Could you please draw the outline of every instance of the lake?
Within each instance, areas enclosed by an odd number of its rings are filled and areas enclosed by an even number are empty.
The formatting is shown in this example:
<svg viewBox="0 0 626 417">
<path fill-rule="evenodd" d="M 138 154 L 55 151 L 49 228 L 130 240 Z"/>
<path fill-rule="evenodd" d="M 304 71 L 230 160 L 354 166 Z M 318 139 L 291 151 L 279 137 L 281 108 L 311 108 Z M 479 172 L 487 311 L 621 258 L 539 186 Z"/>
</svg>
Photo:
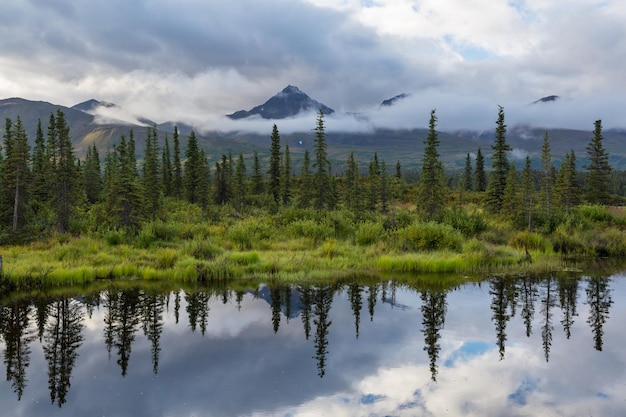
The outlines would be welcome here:
<svg viewBox="0 0 626 417">
<path fill-rule="evenodd" d="M 626 274 L 616 274 L 608 277 L 572 276 L 533 278 L 492 278 L 448 288 L 440 277 L 431 285 L 368 280 L 313 287 L 260 284 L 250 288 L 222 286 L 162 290 L 163 286 L 132 282 L 102 283 L 82 289 L 50 290 L 48 294 L 3 297 L 0 306 L 0 348 L 2 356 L 0 394 L 3 416 L 500 416 L 626 416 Z"/>
</svg>

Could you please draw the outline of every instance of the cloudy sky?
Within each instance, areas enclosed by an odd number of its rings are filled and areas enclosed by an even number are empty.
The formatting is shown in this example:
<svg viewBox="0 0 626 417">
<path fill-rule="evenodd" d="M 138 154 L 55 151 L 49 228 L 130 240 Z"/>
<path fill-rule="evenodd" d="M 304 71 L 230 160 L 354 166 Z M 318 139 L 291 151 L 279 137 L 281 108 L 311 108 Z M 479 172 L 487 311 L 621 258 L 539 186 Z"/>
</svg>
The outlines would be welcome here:
<svg viewBox="0 0 626 417">
<path fill-rule="evenodd" d="M 171 119 L 209 127 L 223 122 L 223 115 L 260 104 L 289 84 L 296 85 L 311 96 L 340 112 L 370 113 L 375 125 L 426 126 L 430 108 L 437 108 L 440 127 L 477 127 L 495 122 L 498 104 L 505 106 L 515 123 L 538 116 L 542 124 L 580 123 L 591 131 L 594 119 L 603 118 L 606 126 L 626 126 L 615 106 L 623 108 L 626 84 L 626 2 L 619 0 L 247 0 L 222 1 L 182 0 L 17 0 L 4 3 L 0 19 L 0 99 L 15 96 L 69 106 L 91 98 L 114 102 L 133 112 L 163 122 Z M 381 101 L 403 92 L 413 95 L 399 114 L 378 114 L 375 110 Z M 564 98 L 548 119 L 545 109 L 528 111 L 526 104 L 553 93 Z"/>
</svg>

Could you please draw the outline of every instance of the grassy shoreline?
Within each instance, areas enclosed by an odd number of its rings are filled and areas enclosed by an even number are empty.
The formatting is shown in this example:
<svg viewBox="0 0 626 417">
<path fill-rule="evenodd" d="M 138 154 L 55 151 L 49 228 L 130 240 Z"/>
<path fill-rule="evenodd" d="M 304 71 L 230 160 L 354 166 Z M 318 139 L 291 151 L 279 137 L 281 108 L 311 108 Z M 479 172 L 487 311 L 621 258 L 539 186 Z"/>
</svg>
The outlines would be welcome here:
<svg viewBox="0 0 626 417">
<path fill-rule="evenodd" d="M 272 215 L 264 213 L 243 217 L 235 213 L 220 213 L 219 223 L 179 206 L 164 218 L 145 223 L 139 231 L 132 233 L 117 230 L 97 231 L 79 236 L 57 235 L 26 244 L 0 247 L 3 263 L 2 287 L 19 289 L 83 284 L 102 279 L 133 279 L 190 283 L 247 279 L 274 280 L 291 283 L 315 280 L 334 280 L 356 275 L 377 276 L 388 274 L 450 274 L 481 275 L 497 273 L 546 273 L 575 268 L 600 257 L 619 259 L 626 255 L 626 215 L 598 206 L 584 206 L 550 233 L 520 231 L 501 218 L 485 216 L 479 209 L 459 209 L 448 212 L 439 223 L 423 221 L 411 210 L 399 210 L 387 215 L 371 215 L 357 219 L 347 211 L 320 212 L 292 208 Z"/>
</svg>

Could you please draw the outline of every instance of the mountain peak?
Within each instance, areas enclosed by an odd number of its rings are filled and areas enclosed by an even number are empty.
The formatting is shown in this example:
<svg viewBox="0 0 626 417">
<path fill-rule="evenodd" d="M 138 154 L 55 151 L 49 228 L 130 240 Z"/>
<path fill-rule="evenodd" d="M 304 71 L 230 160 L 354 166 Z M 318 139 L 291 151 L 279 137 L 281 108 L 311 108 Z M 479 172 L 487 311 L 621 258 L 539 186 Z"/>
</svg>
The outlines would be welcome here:
<svg viewBox="0 0 626 417">
<path fill-rule="evenodd" d="M 381 103 L 381 106 L 391 106 L 393 105 L 400 100 L 404 99 L 410 96 L 410 94 L 406 93 L 402 93 L 400 94 L 395 96 L 389 99 L 385 100 Z"/>
<path fill-rule="evenodd" d="M 541 98 L 537 100 L 532 103 L 533 104 L 541 103 L 554 102 L 560 99 L 560 96 L 556 95 L 550 95 Z"/>
<path fill-rule="evenodd" d="M 296 86 L 289 85 L 272 97 L 262 105 L 255 107 L 248 111 L 243 109 L 226 116 L 232 119 L 241 119 L 256 115 L 266 119 L 282 119 L 298 115 L 299 113 L 322 110 L 326 114 L 332 114 L 334 110 L 319 102 L 311 98 Z"/>
</svg>

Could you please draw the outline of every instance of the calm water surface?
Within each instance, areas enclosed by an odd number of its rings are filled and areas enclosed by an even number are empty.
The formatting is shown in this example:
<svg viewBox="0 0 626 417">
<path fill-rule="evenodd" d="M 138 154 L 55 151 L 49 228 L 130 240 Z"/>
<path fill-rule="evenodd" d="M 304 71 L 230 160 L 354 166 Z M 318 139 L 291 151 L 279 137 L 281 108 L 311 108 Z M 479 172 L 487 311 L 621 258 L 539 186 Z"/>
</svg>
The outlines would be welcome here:
<svg viewBox="0 0 626 417">
<path fill-rule="evenodd" d="M 626 278 L 620 274 L 609 277 L 491 279 L 450 289 L 408 286 L 390 281 L 364 284 L 358 282 L 326 287 L 276 287 L 263 285 L 242 292 L 222 287 L 164 292 L 146 287 L 113 287 L 45 297 L 7 297 L 0 303 L 1 355 L 0 403 L 2 416 L 497 416 L 626 416 Z"/>
</svg>

